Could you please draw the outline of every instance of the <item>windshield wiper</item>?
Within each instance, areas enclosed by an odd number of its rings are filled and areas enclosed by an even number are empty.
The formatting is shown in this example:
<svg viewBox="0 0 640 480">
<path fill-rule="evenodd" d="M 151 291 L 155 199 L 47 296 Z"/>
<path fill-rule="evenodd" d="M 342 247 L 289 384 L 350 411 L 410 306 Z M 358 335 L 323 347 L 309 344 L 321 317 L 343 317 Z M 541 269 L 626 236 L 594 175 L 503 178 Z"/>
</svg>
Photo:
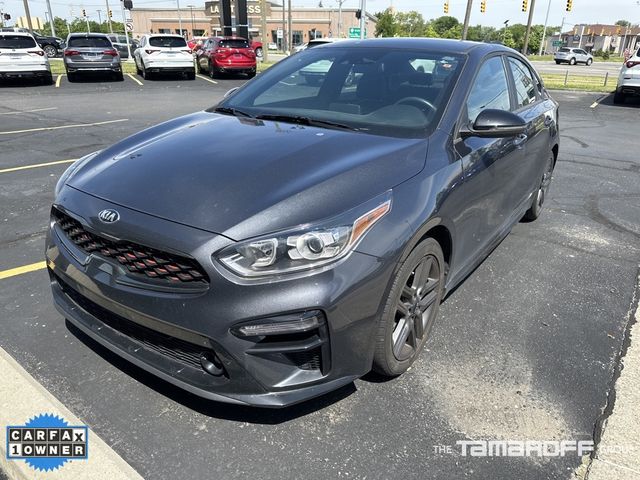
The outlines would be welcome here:
<svg viewBox="0 0 640 480">
<path fill-rule="evenodd" d="M 331 121 L 311 118 L 303 116 L 280 114 L 262 114 L 255 117 L 257 119 L 267 120 L 288 122 L 302 125 L 313 126 L 328 128 L 342 129 L 345 130 L 358 131 L 358 128 L 343 124 Z"/>
<path fill-rule="evenodd" d="M 217 107 L 213 110 L 218 113 L 230 114 L 239 117 L 254 118 L 254 116 L 248 113 L 238 109 L 229 107 Z"/>
</svg>

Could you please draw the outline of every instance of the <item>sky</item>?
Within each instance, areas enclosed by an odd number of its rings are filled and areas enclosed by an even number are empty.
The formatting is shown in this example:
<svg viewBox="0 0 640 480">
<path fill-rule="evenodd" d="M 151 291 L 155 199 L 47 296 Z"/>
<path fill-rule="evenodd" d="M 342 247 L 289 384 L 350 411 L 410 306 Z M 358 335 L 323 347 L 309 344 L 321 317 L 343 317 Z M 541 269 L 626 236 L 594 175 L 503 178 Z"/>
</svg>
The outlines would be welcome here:
<svg viewBox="0 0 640 480">
<path fill-rule="evenodd" d="M 588 23 L 612 24 L 621 19 L 629 20 L 632 24 L 640 23 L 640 0 L 573 0 L 573 8 L 571 12 L 565 12 L 566 0 L 551 0 L 548 25 L 559 26 L 565 16 L 565 32 L 575 24 Z M 486 0 L 487 9 L 486 13 L 480 13 L 480 0 L 474 0 L 470 24 L 502 27 L 505 20 L 509 20 L 509 24 L 522 23 L 526 24 L 528 13 L 521 12 L 522 0 Z M 366 9 L 371 12 L 381 11 L 392 5 L 399 11 L 417 10 L 427 19 L 444 15 L 443 10 L 444 0 L 367 0 Z M 54 16 L 71 18 L 71 7 L 75 16 L 79 15 L 82 8 L 86 9 L 92 20 L 98 20 L 97 9 L 101 10 L 102 19 L 105 19 L 105 0 L 75 0 L 71 2 L 60 0 L 50 0 Z M 12 14 L 12 19 L 25 15 L 22 0 L 0 0 L 0 10 Z M 549 0 L 536 0 L 533 24 L 544 24 Z M 133 0 L 134 7 L 173 7 L 177 4 L 171 0 Z M 450 0 L 449 14 L 463 21 L 466 7 L 466 0 Z M 46 0 L 28 0 L 32 16 L 39 16 L 45 20 Z M 292 0 L 293 6 L 316 6 L 319 0 Z M 119 0 L 110 0 L 110 6 L 114 11 L 114 17 L 119 18 Z M 360 0 L 345 0 L 342 7 L 357 8 Z M 183 0 L 181 7 L 191 3 L 197 6 L 204 6 L 204 0 Z M 338 0 L 321 0 L 324 7 L 337 7 Z"/>
</svg>

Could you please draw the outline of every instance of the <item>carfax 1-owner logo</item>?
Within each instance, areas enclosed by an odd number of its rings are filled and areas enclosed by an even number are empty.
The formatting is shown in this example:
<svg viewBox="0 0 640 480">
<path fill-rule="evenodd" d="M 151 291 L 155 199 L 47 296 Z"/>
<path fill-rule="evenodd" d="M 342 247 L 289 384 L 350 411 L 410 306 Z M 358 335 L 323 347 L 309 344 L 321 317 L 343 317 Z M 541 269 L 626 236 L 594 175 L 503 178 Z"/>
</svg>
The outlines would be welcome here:
<svg viewBox="0 0 640 480">
<path fill-rule="evenodd" d="M 71 426 L 63 419 L 57 416 L 49 414 L 41 414 L 30 419 L 25 425 L 7 426 L 7 451 L 7 460 L 25 460 L 28 465 L 36 470 L 45 471 L 50 471 L 58 469 L 68 461 L 88 458 L 88 426 Z"/>
</svg>

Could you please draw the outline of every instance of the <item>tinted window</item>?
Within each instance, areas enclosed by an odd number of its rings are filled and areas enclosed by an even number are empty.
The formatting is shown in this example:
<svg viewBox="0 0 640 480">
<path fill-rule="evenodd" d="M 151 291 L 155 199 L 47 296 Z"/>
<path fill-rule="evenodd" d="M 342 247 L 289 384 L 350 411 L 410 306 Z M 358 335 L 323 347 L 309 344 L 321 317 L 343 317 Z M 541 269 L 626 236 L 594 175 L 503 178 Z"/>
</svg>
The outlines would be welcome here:
<svg viewBox="0 0 640 480">
<path fill-rule="evenodd" d="M 111 48 L 112 46 L 108 38 L 104 37 L 71 37 L 68 43 L 68 47 L 81 48 Z"/>
<path fill-rule="evenodd" d="M 560 47 L 559 52 L 565 52 L 563 53 L 570 52 L 570 49 L 565 47 L 562 48 L 561 49 Z"/>
<path fill-rule="evenodd" d="M 15 49 L 19 49 L 32 48 L 36 46 L 36 43 L 34 39 L 30 37 L 17 35 L 0 35 L 0 48 Z"/>
<path fill-rule="evenodd" d="M 155 47 L 160 47 L 175 48 L 186 47 L 186 42 L 184 38 L 178 37 L 169 37 L 171 36 L 164 37 L 159 36 L 155 37 L 149 37 L 149 45 Z"/>
<path fill-rule="evenodd" d="M 479 71 L 469 94 L 467 101 L 467 109 L 469 121 L 473 123 L 480 112 L 485 109 L 491 109 L 510 110 L 510 101 L 506 75 L 501 57 L 493 57 L 484 62 Z"/>
<path fill-rule="evenodd" d="M 514 79 L 518 104 L 516 108 L 520 108 L 536 101 L 535 84 L 533 80 L 532 75 L 527 66 L 522 63 L 521 61 L 511 57 L 509 57 L 508 62 Z"/>
<path fill-rule="evenodd" d="M 304 116 L 312 119 L 336 123 L 377 135 L 409 137 L 424 137 L 434 128 L 446 105 L 464 60 L 463 56 L 404 49 L 336 47 L 305 50 L 264 73 L 232 97 L 224 101 L 222 105 L 238 109 L 256 116 L 271 115 Z M 444 68 L 436 72 L 435 66 L 441 64 Z"/>
<path fill-rule="evenodd" d="M 249 45 L 247 40 L 241 39 L 229 39 L 227 40 L 220 40 L 219 43 L 219 47 L 224 48 L 249 48 Z"/>
</svg>

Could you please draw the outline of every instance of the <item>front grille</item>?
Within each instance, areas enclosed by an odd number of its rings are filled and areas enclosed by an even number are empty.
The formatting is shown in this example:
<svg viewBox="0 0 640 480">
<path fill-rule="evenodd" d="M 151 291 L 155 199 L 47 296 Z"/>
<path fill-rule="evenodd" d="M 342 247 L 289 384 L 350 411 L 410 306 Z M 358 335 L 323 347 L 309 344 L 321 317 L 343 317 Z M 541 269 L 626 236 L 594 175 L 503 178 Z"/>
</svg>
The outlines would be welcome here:
<svg viewBox="0 0 640 480">
<path fill-rule="evenodd" d="M 119 332 L 147 349 L 154 351 L 188 366 L 201 370 L 200 356 L 204 353 L 208 353 L 215 356 L 214 351 L 151 329 L 133 322 L 118 315 L 93 302 L 72 288 L 56 275 L 56 281 L 67 296 L 83 309 L 109 327 Z"/>
<path fill-rule="evenodd" d="M 296 366 L 302 370 L 321 370 L 321 355 L 320 348 L 317 348 L 310 351 L 296 352 L 286 354 L 290 359 Z"/>
<path fill-rule="evenodd" d="M 86 230 L 81 223 L 53 207 L 52 215 L 69 240 L 88 254 L 97 253 L 105 257 L 113 258 L 129 270 L 132 274 L 147 278 L 156 279 L 170 283 L 186 283 L 193 282 L 208 283 L 209 279 L 206 273 L 198 263 L 191 259 L 179 256 L 134 243 L 123 241 L 116 242 Z"/>
</svg>

